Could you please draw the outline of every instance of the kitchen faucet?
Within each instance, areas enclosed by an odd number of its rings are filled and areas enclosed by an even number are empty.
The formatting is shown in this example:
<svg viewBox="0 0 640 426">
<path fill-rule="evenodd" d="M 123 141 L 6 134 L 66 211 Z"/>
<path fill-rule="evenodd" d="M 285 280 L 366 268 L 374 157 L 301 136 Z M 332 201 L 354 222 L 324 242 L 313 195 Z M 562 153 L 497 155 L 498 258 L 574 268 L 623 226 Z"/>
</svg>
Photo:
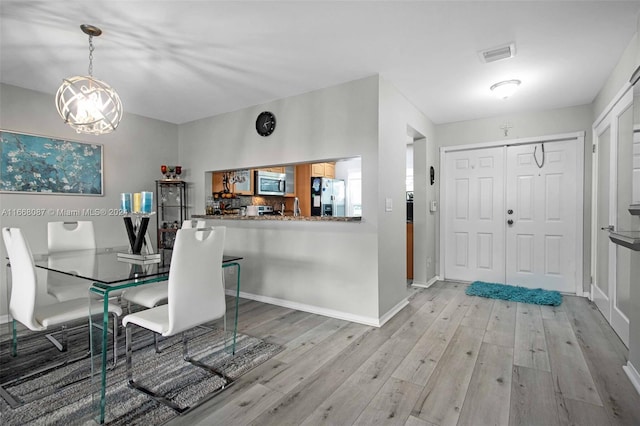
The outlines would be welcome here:
<svg viewBox="0 0 640 426">
<path fill-rule="evenodd" d="M 294 211 L 293 215 L 297 217 L 298 216 L 300 216 L 300 212 L 299 201 L 298 197 L 295 197 L 294 202 L 293 213 Z"/>
</svg>

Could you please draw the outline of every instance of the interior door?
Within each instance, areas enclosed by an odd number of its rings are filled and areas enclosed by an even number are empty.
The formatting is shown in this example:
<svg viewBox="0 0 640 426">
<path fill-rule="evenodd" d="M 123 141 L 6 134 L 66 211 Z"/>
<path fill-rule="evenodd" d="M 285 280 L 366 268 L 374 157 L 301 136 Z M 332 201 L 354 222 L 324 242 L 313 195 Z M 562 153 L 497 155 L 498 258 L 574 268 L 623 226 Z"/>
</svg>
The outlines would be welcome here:
<svg viewBox="0 0 640 426">
<path fill-rule="evenodd" d="M 623 98 L 623 102 L 628 99 L 627 108 L 616 109 L 616 138 L 617 145 L 616 152 L 616 185 L 617 191 L 616 204 L 616 230 L 637 230 L 637 223 L 627 209 L 632 204 L 633 144 L 633 110 L 630 98 Z M 629 335 L 629 318 L 630 312 L 634 307 L 631 300 L 631 283 L 637 278 L 632 276 L 632 264 L 634 257 L 631 250 L 619 245 L 615 245 L 615 285 L 611 307 L 611 325 L 628 347 Z"/>
<path fill-rule="evenodd" d="M 450 152 L 445 155 L 445 164 L 447 176 L 445 184 L 446 197 L 445 232 L 445 277 L 458 280 L 471 281 L 479 280 L 493 282 L 502 282 L 504 278 L 504 234 L 505 230 L 504 215 L 504 147 Z"/>
<path fill-rule="evenodd" d="M 610 306 L 609 285 L 615 283 L 615 276 L 612 268 L 608 267 L 615 262 L 615 249 L 608 237 L 609 228 L 612 224 L 614 215 L 610 214 L 615 210 L 610 199 L 610 175 L 611 157 L 610 153 L 611 139 L 611 124 L 607 121 L 597 128 L 595 134 L 597 150 L 597 154 L 595 163 L 597 168 L 596 197 L 596 206 L 595 210 L 596 218 L 596 229 L 594 233 L 595 245 L 595 273 L 593 277 L 592 294 L 593 301 L 605 317 L 609 320 L 611 311 Z"/>
<path fill-rule="evenodd" d="M 506 283 L 531 288 L 541 288 L 571 293 L 576 292 L 576 217 L 577 191 L 576 142 L 573 140 L 560 142 L 519 145 L 507 147 L 506 164 Z"/>
<path fill-rule="evenodd" d="M 592 299 L 598 308 L 624 343 L 628 346 L 629 336 L 629 312 L 632 308 L 630 299 L 631 271 L 631 259 L 628 249 L 615 245 L 609 238 L 609 230 L 621 230 L 632 229 L 627 208 L 632 199 L 632 190 L 630 186 L 633 154 L 632 141 L 633 123 L 632 92 L 628 91 L 618 102 L 609 113 L 594 129 L 594 142 L 596 146 L 594 157 L 594 208 L 595 214 L 593 232 L 594 243 L 592 261 L 593 269 Z M 625 167 L 618 167 L 624 162 L 629 162 Z M 628 171 L 630 175 L 624 175 L 620 171 Z"/>
</svg>

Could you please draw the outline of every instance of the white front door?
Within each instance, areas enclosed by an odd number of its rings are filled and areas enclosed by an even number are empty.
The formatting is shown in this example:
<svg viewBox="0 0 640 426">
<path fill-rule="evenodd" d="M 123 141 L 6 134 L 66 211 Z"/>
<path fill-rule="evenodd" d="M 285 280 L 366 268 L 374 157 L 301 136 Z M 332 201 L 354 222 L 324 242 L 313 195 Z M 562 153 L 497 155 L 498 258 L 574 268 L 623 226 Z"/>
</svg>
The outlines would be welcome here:
<svg viewBox="0 0 640 426">
<path fill-rule="evenodd" d="M 581 169 L 583 137 L 550 140 L 544 143 L 544 155 L 541 142 L 522 142 L 513 145 L 455 151 L 443 151 L 443 227 L 442 234 L 444 278 L 452 280 L 497 282 L 532 288 L 542 288 L 572 293 L 581 285 L 581 266 L 582 180 Z"/>
<path fill-rule="evenodd" d="M 506 216 L 507 220 L 506 241 L 506 283 L 531 288 L 541 288 L 573 293 L 576 291 L 575 275 L 576 271 L 576 232 L 575 221 L 577 197 L 576 184 L 576 141 L 564 141 L 563 142 L 545 143 L 511 146 L 507 148 L 506 175 Z"/>
<path fill-rule="evenodd" d="M 504 147 L 461 151 L 447 153 L 445 160 L 447 174 L 445 191 L 447 195 L 446 212 L 442 218 L 446 221 L 445 268 L 445 278 L 467 281 L 481 280 L 486 281 L 494 281 L 504 277 L 504 181 Z"/>
</svg>

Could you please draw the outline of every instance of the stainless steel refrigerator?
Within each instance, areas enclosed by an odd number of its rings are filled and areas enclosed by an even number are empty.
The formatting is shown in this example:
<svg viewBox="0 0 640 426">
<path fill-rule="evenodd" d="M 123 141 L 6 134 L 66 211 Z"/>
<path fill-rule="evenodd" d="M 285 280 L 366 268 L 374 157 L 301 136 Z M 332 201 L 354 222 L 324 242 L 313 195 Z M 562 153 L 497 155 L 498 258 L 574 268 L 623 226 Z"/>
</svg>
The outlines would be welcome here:
<svg viewBox="0 0 640 426">
<path fill-rule="evenodd" d="M 346 209 L 345 206 L 345 180 L 316 177 L 311 177 L 311 216 L 323 216 L 344 217 Z"/>
</svg>

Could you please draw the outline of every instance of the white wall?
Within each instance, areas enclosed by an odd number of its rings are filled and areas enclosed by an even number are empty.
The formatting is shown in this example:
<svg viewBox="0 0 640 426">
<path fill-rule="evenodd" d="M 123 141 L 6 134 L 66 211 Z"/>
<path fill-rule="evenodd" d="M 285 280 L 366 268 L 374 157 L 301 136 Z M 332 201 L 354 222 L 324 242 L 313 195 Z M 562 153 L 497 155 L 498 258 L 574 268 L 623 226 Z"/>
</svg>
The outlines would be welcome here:
<svg viewBox="0 0 640 426">
<path fill-rule="evenodd" d="M 626 82 L 627 84 L 633 72 L 640 62 L 640 45 L 637 34 L 635 34 L 624 51 L 618 63 L 614 68 L 593 102 L 593 121 L 595 121 L 620 90 Z"/>
<path fill-rule="evenodd" d="M 160 164 L 176 164 L 178 157 L 178 129 L 177 125 L 130 114 L 125 114 L 117 130 L 109 135 L 97 136 L 78 134 L 61 120 L 56 110 L 53 96 L 8 85 L 0 85 L 0 129 L 84 142 L 90 142 L 103 145 L 103 174 L 104 196 L 67 196 L 61 195 L 0 193 L 0 210 L 36 208 L 56 209 L 119 208 L 119 193 L 124 192 L 155 191 L 155 179 L 162 178 L 159 170 Z M 0 216 L 0 227 L 13 226 L 22 227 L 34 253 L 47 252 L 47 222 L 65 220 L 94 220 L 97 244 L 102 247 L 126 245 L 128 241 L 122 217 L 94 216 L 87 218 L 58 216 L 57 214 L 40 217 L 18 217 L 7 215 Z M 0 273 L 0 301 L 6 293 L 6 276 L 4 261 Z M 4 244 L 0 244 L 0 256 L 4 259 L 6 254 Z M 6 303 L 0 303 L 0 315 L 6 314 Z M 155 228 L 155 220 L 152 219 L 150 228 Z M 155 234 L 152 229 L 152 240 L 155 241 Z M 126 99 L 122 100 L 126 112 Z"/>
<path fill-rule="evenodd" d="M 589 290 L 590 265 L 591 205 L 591 175 L 592 139 L 591 135 L 592 113 L 591 104 L 573 107 L 494 117 L 483 119 L 439 125 L 436 127 L 438 146 L 450 146 L 549 135 L 582 131 L 586 132 L 585 137 L 584 162 L 584 218 L 583 275 L 584 279 L 583 286 L 584 292 Z M 508 136 L 504 136 L 504 131 L 500 128 L 506 121 L 511 125 Z"/>
<path fill-rule="evenodd" d="M 414 168 L 414 284 L 425 285 L 437 275 L 436 267 L 439 257 L 437 241 L 439 218 L 439 209 L 435 212 L 429 211 L 429 202 L 439 200 L 439 157 L 435 135 L 435 129 L 430 129 L 425 137 L 413 136 L 414 142 L 414 163 L 421 166 Z M 430 182 L 430 167 L 434 167 L 435 173 L 435 180 L 432 186 Z"/>
<path fill-rule="evenodd" d="M 205 171 L 242 168 L 361 156 L 362 165 L 363 217 L 361 223 L 332 223 L 253 221 L 224 221 L 228 228 L 226 246 L 228 250 L 243 256 L 241 278 L 243 292 L 274 299 L 285 299 L 303 309 L 330 312 L 334 315 L 365 322 L 375 322 L 380 316 L 378 305 L 379 219 L 382 211 L 378 198 L 379 177 L 378 157 L 378 77 L 374 76 L 344 84 L 180 125 L 180 162 L 193 173 L 195 212 L 204 213 L 205 189 Z M 255 118 L 263 110 L 274 112 L 277 124 L 274 133 L 268 137 L 260 137 L 255 130 Z"/>
<path fill-rule="evenodd" d="M 380 82 L 379 167 L 378 209 L 380 213 L 378 243 L 380 247 L 378 269 L 380 292 L 380 312 L 385 313 L 406 297 L 406 145 L 408 137 L 415 138 L 422 137 L 424 147 L 414 148 L 414 279 L 424 283 L 434 275 L 427 276 L 426 258 L 430 256 L 429 251 L 435 250 L 435 230 L 432 223 L 427 224 L 426 199 L 432 196 L 426 187 L 425 170 L 430 159 L 425 157 L 428 153 L 426 145 L 435 145 L 433 138 L 434 131 L 432 122 L 418 110 L 387 80 L 381 78 Z M 385 211 L 385 200 L 390 198 L 393 208 L 391 212 Z"/>
</svg>

